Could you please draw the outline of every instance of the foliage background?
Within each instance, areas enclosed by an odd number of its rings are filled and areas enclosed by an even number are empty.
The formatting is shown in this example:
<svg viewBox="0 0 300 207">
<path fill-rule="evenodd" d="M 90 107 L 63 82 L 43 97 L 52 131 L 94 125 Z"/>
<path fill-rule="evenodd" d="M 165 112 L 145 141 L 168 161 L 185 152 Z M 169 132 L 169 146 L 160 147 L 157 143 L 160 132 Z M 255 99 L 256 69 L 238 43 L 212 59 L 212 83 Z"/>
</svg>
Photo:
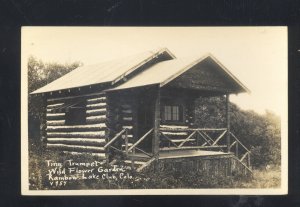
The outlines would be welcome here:
<svg viewBox="0 0 300 207">
<path fill-rule="evenodd" d="M 281 130 L 280 117 L 270 111 L 266 111 L 265 114 L 261 115 L 251 110 L 242 110 L 235 103 L 230 103 L 230 112 L 231 130 L 252 153 L 252 165 L 256 168 L 265 167 L 268 165 L 280 165 L 281 159 Z M 212 98 L 201 98 L 197 100 L 196 106 L 196 119 L 195 124 L 199 127 L 218 128 L 226 127 L 225 97 L 214 97 Z"/>
</svg>

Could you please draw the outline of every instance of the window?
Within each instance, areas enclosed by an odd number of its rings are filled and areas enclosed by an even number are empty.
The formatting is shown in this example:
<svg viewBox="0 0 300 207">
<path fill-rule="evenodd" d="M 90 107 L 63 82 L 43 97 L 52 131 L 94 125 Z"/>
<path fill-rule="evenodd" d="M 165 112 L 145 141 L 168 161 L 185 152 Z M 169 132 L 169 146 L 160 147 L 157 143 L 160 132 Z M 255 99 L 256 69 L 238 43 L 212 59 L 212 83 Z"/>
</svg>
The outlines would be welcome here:
<svg viewBox="0 0 300 207">
<path fill-rule="evenodd" d="M 182 121 L 182 116 L 183 118 L 182 111 L 183 113 L 182 106 L 180 105 L 165 105 L 164 108 L 164 121 L 174 121 L 174 122 L 178 121 L 178 122 Z"/>
<path fill-rule="evenodd" d="M 65 121 L 66 125 L 81 125 L 86 123 L 86 116 L 85 103 L 83 102 L 79 102 L 81 103 L 72 104 L 74 105 L 69 105 L 65 110 Z"/>
</svg>

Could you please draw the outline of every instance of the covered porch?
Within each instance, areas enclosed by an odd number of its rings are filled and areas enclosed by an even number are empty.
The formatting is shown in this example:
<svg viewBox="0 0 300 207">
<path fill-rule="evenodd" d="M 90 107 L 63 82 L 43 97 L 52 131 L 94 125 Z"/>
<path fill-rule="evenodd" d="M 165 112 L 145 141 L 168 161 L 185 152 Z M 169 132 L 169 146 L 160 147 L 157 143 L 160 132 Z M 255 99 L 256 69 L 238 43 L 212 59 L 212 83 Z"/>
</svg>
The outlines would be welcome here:
<svg viewBox="0 0 300 207">
<path fill-rule="evenodd" d="M 229 102 L 230 94 L 238 94 L 249 90 L 240 82 L 223 66 L 215 59 L 211 55 L 203 59 L 199 59 L 187 65 L 185 61 L 174 61 L 170 65 L 168 61 L 156 65 L 137 76 L 123 83 L 119 86 L 106 92 L 108 103 L 111 108 L 108 112 L 110 116 L 108 120 L 114 120 L 109 123 L 114 133 L 109 133 L 109 141 L 104 148 L 111 148 L 115 151 L 123 154 L 131 159 L 131 163 L 135 162 L 134 158 L 138 153 L 148 157 L 148 162 L 161 159 L 167 155 L 170 157 L 183 156 L 189 155 L 194 157 L 198 154 L 220 153 L 224 155 L 230 154 L 237 158 L 239 162 L 250 170 L 250 152 L 235 135 L 231 132 L 230 117 L 230 106 Z M 196 100 L 205 97 L 222 97 L 224 110 L 225 121 L 222 127 L 213 127 L 209 128 L 195 125 L 195 116 Z M 221 125 L 216 123 L 216 126 Z"/>
<path fill-rule="evenodd" d="M 121 111 L 124 104 L 130 108 L 132 114 L 130 120 L 123 116 L 118 117 L 120 121 L 119 127 L 103 148 L 108 149 L 108 154 L 118 154 L 124 156 L 126 161 L 140 170 L 147 166 L 155 160 L 159 160 L 180 158 L 203 157 L 233 156 L 246 168 L 251 171 L 250 151 L 242 143 L 230 130 L 230 111 L 229 98 L 230 94 L 226 94 L 216 91 L 200 91 L 166 87 L 161 89 L 159 86 L 151 86 L 122 91 L 113 94 L 107 95 L 108 99 L 112 98 L 112 102 L 116 102 L 113 97 L 122 97 L 123 102 L 119 102 Z M 202 128 L 195 126 L 195 104 L 197 99 L 212 96 L 219 96 L 223 97 L 224 103 L 226 122 L 222 128 Z M 114 158 L 110 158 L 109 162 L 115 163 Z M 109 152 L 111 149 L 113 153 Z"/>
</svg>

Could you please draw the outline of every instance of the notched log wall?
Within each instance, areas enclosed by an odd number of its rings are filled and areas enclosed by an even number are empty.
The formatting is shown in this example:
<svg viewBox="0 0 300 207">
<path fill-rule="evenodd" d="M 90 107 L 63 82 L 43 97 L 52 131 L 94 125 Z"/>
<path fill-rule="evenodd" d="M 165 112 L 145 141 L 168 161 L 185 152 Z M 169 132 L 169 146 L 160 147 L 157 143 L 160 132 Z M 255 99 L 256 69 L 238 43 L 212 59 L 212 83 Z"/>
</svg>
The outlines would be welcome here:
<svg viewBox="0 0 300 207">
<path fill-rule="evenodd" d="M 105 156 L 104 146 L 106 142 L 106 116 L 107 112 L 106 101 L 106 96 L 103 92 L 102 94 L 79 98 L 73 100 L 67 97 L 65 98 L 49 99 L 47 100 L 46 117 L 46 124 L 47 148 L 58 150 L 74 154 L 87 153 L 104 158 Z M 66 113 L 68 105 L 73 102 L 76 103 L 80 98 L 80 101 L 85 101 L 85 107 L 86 117 L 85 124 L 75 125 L 66 125 Z"/>
</svg>

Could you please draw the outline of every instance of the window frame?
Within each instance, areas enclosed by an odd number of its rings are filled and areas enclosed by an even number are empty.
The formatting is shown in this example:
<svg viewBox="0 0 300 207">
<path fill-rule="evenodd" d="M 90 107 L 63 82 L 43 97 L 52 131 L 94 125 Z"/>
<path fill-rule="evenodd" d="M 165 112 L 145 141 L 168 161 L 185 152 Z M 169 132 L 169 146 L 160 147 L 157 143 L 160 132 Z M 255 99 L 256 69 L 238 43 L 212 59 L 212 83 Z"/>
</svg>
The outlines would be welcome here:
<svg viewBox="0 0 300 207">
<path fill-rule="evenodd" d="M 185 124 L 185 105 L 182 103 L 174 103 L 166 102 L 162 104 L 162 112 L 161 117 L 162 123 L 182 124 Z M 178 114 L 177 112 L 178 120 L 174 120 L 173 118 L 174 114 L 174 107 L 177 107 L 178 109 Z M 170 107 L 170 115 L 169 113 L 168 117 L 171 116 L 171 120 L 168 119 L 167 121 L 166 116 L 166 107 Z"/>
<path fill-rule="evenodd" d="M 84 125 L 88 124 L 86 122 L 87 117 L 86 110 L 86 101 L 84 100 L 85 101 L 81 101 L 77 102 L 75 100 L 72 104 L 73 100 L 70 104 L 69 102 L 68 105 L 65 109 L 64 107 L 65 117 L 65 125 L 75 126 L 78 125 Z M 79 119 L 71 119 L 69 118 L 73 116 L 69 114 L 71 113 L 74 113 L 73 117 L 77 115 L 78 115 L 79 112 L 76 110 L 82 110 L 80 113 L 83 117 Z"/>
</svg>

